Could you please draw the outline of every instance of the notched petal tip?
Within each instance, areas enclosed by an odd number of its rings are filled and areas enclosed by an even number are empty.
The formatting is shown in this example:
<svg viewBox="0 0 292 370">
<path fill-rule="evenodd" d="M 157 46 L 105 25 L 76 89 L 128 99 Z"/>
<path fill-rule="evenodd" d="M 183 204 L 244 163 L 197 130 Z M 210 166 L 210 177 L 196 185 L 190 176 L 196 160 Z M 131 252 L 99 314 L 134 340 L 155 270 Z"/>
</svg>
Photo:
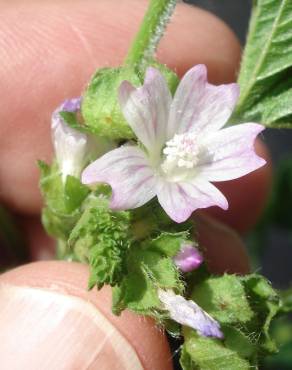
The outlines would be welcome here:
<svg viewBox="0 0 292 370">
<path fill-rule="evenodd" d="M 194 77 L 194 75 L 201 76 L 201 78 L 207 80 L 207 68 L 205 64 L 197 64 L 189 70 L 187 72 L 184 76 L 183 78 L 189 78 L 190 76 Z"/>
<path fill-rule="evenodd" d="M 164 79 L 164 77 L 162 73 L 156 68 L 151 66 L 150 66 L 148 67 L 147 67 L 145 75 L 144 84 L 147 84 L 152 83 L 152 80 L 157 78 Z"/>
</svg>

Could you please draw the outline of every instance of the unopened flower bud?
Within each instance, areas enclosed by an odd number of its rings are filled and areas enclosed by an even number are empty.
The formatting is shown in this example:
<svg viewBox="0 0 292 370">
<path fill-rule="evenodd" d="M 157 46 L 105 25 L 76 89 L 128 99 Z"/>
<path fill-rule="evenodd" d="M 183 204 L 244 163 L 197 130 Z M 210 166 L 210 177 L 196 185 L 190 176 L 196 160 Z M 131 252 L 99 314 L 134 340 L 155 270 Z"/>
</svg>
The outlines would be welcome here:
<svg viewBox="0 0 292 370">
<path fill-rule="evenodd" d="M 181 244 L 181 248 L 178 254 L 174 257 L 174 261 L 177 267 L 183 272 L 188 272 L 192 271 L 196 269 L 200 266 L 203 261 L 203 257 L 196 247 L 195 247 L 193 243 L 190 242 L 186 243 L 188 242 Z"/>
<path fill-rule="evenodd" d="M 55 110 L 52 116 L 52 122 L 51 126 L 52 130 L 52 139 L 59 168 L 62 175 L 63 182 L 65 182 L 67 176 L 70 175 L 79 178 L 80 174 L 86 163 L 88 157 L 89 145 L 89 141 L 87 135 L 72 128 L 67 125 L 59 113 L 63 111 L 70 112 L 77 112 L 80 108 L 81 98 L 76 98 L 74 99 L 66 100 L 62 105 Z"/>
<path fill-rule="evenodd" d="M 88 129 L 100 137 L 104 137 L 113 140 L 118 140 L 135 139 L 136 135 L 126 120 L 118 102 L 118 93 L 119 87 L 124 80 L 130 81 L 134 86 L 139 86 L 143 83 L 144 77 L 144 73 L 131 66 L 125 66 L 116 68 L 104 68 L 97 71 L 93 77 L 83 96 L 82 109 L 82 115 Z M 178 78 L 175 73 L 168 69 L 167 67 L 156 62 L 152 62 L 154 66 L 160 70 L 165 77 L 169 87 L 173 92 L 178 83 Z"/>
</svg>

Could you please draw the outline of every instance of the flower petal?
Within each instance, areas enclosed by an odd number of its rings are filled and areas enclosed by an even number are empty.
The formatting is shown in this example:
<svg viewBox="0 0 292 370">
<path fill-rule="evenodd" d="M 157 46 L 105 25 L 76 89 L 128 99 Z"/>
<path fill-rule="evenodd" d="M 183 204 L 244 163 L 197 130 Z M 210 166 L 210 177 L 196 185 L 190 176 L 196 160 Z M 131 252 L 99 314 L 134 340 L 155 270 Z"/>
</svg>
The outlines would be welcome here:
<svg viewBox="0 0 292 370">
<path fill-rule="evenodd" d="M 65 100 L 62 105 L 61 108 L 61 110 L 68 112 L 75 112 L 79 110 L 80 110 L 81 107 L 82 97 L 76 97 L 78 98 L 73 98 Z"/>
<path fill-rule="evenodd" d="M 231 84 L 215 86 L 207 83 L 207 71 L 205 65 L 197 65 L 188 71 L 181 81 L 178 87 L 171 105 L 168 130 L 168 140 L 176 133 L 180 134 L 193 131 L 199 134 L 207 132 L 217 131 L 218 129 L 222 128 L 229 118 L 235 106 L 239 93 L 239 88 L 237 84 Z"/>
<path fill-rule="evenodd" d="M 194 243 L 188 242 L 189 243 L 186 242 L 181 245 L 181 249 L 173 259 L 175 263 L 176 266 L 183 272 L 188 272 L 192 271 L 196 269 L 201 265 L 203 261 L 203 257 L 202 255 L 195 246 Z"/>
<path fill-rule="evenodd" d="M 155 152 L 160 151 L 161 147 L 165 142 L 166 138 L 166 130 L 171 100 L 171 95 L 164 77 L 156 68 L 149 67 L 146 72 L 144 84 L 138 88 L 133 87 L 128 81 L 124 81 L 119 88 L 119 101 L 125 118 L 138 138 L 150 152 L 155 151 Z"/>
<path fill-rule="evenodd" d="M 187 300 L 183 297 L 174 293 L 172 290 L 165 291 L 159 288 L 158 292 L 158 296 L 160 300 L 163 304 L 164 308 L 168 311 L 171 318 L 182 325 L 190 327 L 196 330 L 200 335 L 208 337 L 214 337 L 222 339 L 223 335 L 219 323 L 215 320 L 199 306 L 193 301 Z"/>
<path fill-rule="evenodd" d="M 247 174 L 263 166 L 267 162 L 262 158 L 256 155 L 254 148 L 254 141 L 257 136 L 264 128 L 264 126 L 253 123 L 246 123 L 226 128 L 206 137 L 202 144 L 206 149 L 206 153 L 202 155 L 198 169 L 201 172 L 199 176 L 210 181 L 223 181 L 235 179 Z"/>
<path fill-rule="evenodd" d="M 86 163 L 86 159 L 89 151 L 89 140 L 87 135 L 72 128 L 66 124 L 60 114 L 61 111 L 77 112 L 80 108 L 81 98 L 72 98 L 74 99 L 69 99 L 64 102 L 53 112 L 51 124 L 52 140 L 54 146 L 57 162 L 62 175 L 63 182 L 65 182 L 67 176 L 70 175 L 79 178 L 81 172 Z"/>
<path fill-rule="evenodd" d="M 171 219 L 178 223 L 186 221 L 196 209 L 205 208 L 216 205 L 224 209 L 228 209 L 228 202 L 224 196 L 217 188 L 207 181 L 200 178 L 196 179 L 196 181 L 190 182 L 170 183 L 172 182 L 160 182 L 157 193 L 159 202 Z"/>
<path fill-rule="evenodd" d="M 88 166 L 82 173 L 82 184 L 108 183 L 112 188 L 112 195 L 110 207 L 117 210 L 132 209 L 143 205 L 155 196 L 156 184 L 156 180 L 152 168 L 150 167 L 143 151 L 137 147 L 131 146 L 124 146 L 107 153 Z"/>
</svg>

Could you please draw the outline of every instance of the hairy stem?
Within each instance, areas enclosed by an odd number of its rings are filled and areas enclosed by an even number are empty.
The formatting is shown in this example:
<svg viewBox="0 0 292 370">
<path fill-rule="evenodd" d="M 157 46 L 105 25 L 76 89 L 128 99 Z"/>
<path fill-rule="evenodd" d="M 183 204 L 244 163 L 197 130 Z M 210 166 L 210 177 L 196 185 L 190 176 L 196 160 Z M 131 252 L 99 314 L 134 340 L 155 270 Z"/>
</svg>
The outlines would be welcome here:
<svg viewBox="0 0 292 370">
<path fill-rule="evenodd" d="M 149 7 L 138 32 L 129 51 L 124 64 L 143 66 L 148 60 L 152 58 L 156 50 L 158 44 L 162 36 L 174 10 L 178 0 L 151 0 Z"/>
</svg>

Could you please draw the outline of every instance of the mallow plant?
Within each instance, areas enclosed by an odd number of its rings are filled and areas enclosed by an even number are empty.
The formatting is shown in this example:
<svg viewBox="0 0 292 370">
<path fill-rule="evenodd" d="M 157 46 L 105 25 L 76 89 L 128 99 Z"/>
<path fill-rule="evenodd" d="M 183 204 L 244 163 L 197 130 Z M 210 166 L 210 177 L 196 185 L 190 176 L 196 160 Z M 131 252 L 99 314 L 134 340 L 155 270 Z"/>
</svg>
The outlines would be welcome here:
<svg viewBox="0 0 292 370">
<path fill-rule="evenodd" d="M 51 165 L 39 161 L 41 174 L 40 185 L 45 203 L 42 218 L 46 231 L 57 239 L 58 258 L 86 263 L 90 268 L 89 289 L 100 288 L 106 284 L 112 286 L 112 311 L 118 315 L 125 309 L 153 317 L 172 336 L 181 338 L 180 362 L 183 369 L 241 370 L 259 367 L 265 356 L 277 353 L 277 346 L 270 333 L 272 319 L 289 310 L 286 302 L 264 277 L 258 274 L 239 276 L 234 274 L 214 275 L 210 273 L 195 235 L 196 225 L 191 216 L 194 211 L 214 206 L 228 210 L 228 199 L 216 186 L 216 182 L 237 179 L 265 165 L 265 160 L 256 154 L 254 147 L 255 139 L 266 127 L 292 127 L 292 4 L 290 0 L 254 0 L 249 32 L 237 83 L 216 86 L 209 82 L 206 65 L 194 65 L 180 80 L 175 73 L 155 60 L 155 51 L 175 7 L 177 0 L 151 0 L 140 29 L 122 67 L 98 69 L 85 90 L 77 97 L 70 97 L 53 112 L 51 126 L 55 157 Z"/>
</svg>

